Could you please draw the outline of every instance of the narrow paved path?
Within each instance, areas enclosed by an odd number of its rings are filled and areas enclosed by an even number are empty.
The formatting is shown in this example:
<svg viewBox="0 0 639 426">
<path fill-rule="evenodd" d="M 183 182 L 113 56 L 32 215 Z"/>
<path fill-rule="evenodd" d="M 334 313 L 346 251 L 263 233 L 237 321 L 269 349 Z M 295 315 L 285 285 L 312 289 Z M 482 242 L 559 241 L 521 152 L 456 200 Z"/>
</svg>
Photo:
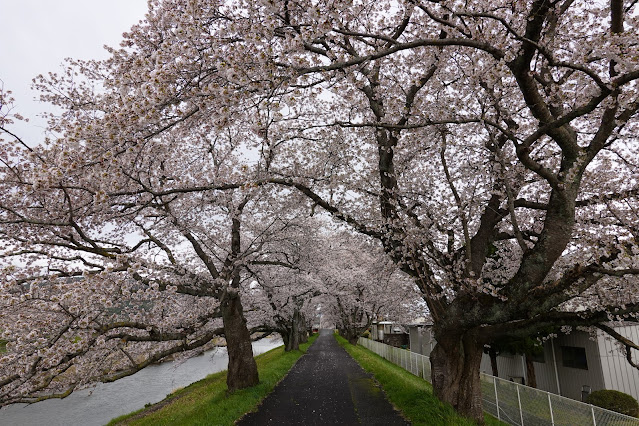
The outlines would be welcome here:
<svg viewBox="0 0 639 426">
<path fill-rule="evenodd" d="M 393 408 L 370 374 L 364 371 L 336 341 L 331 330 L 321 330 L 318 338 L 282 381 L 258 408 L 257 412 L 247 414 L 236 424 L 241 426 L 268 425 L 410 425 Z"/>
</svg>

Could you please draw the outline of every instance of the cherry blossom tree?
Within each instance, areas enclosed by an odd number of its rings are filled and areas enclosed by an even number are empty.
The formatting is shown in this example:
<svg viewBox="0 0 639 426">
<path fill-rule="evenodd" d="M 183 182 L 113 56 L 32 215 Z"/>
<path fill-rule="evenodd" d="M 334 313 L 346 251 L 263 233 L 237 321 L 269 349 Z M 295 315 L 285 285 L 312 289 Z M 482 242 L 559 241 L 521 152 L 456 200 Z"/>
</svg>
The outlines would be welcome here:
<svg viewBox="0 0 639 426">
<path fill-rule="evenodd" d="M 112 268 L 135 269 L 153 257 L 128 255 L 147 246 L 122 241 L 132 231 L 158 233 L 147 221 L 178 231 L 167 248 L 189 243 L 201 268 L 216 280 L 202 255 L 212 256 L 215 238 L 207 233 L 216 215 L 207 206 L 222 193 L 232 222 L 249 210 L 242 196 L 262 190 L 281 201 L 295 190 L 309 199 L 311 215 L 320 208 L 358 232 L 379 240 L 390 259 L 416 282 L 433 318 L 437 344 L 432 355 L 434 393 L 463 414 L 482 422 L 479 369 L 483 345 L 501 338 L 527 336 L 555 324 L 601 327 L 629 348 L 635 344 L 615 334 L 605 321 L 636 318 L 638 261 L 637 82 L 639 75 L 638 17 L 636 1 L 552 0 L 515 1 L 405 0 L 315 2 L 279 0 L 213 2 L 198 0 L 153 0 L 146 21 L 134 27 L 108 61 L 71 62 L 68 71 L 39 80 L 44 98 L 63 108 L 63 115 L 51 118 L 51 131 L 58 136 L 46 150 L 3 144 L 3 232 L 8 238 L 5 249 L 17 252 L 26 246 L 49 247 L 52 238 L 92 255 L 85 262 L 105 253 L 119 261 Z M 130 219 L 136 210 L 155 213 L 133 223 Z M 196 249 L 188 234 L 197 242 L 204 234 L 211 243 Z M 63 255 L 46 251 L 48 262 L 61 263 Z M 101 233 L 116 234 L 119 242 L 107 244 Z M 76 218 L 91 218 L 91 234 Z M 241 254 L 230 250 L 230 266 Z"/>
<path fill-rule="evenodd" d="M 328 321 L 335 323 L 341 335 L 354 345 L 364 331 L 370 328 L 372 322 L 382 317 L 390 318 L 398 322 L 409 322 L 424 314 L 420 304 L 419 292 L 413 281 L 394 264 L 383 252 L 378 242 L 342 231 L 333 233 L 323 241 L 322 247 L 323 257 L 316 267 L 319 280 L 322 284 L 322 312 Z"/>
<path fill-rule="evenodd" d="M 318 263 L 322 261 L 320 253 L 321 222 L 305 220 L 299 217 L 288 228 L 286 233 L 282 233 L 263 250 L 262 256 L 247 267 L 250 274 L 250 285 L 244 289 L 249 293 L 247 309 L 253 322 L 260 324 L 258 330 L 278 333 L 282 337 L 286 351 L 299 350 L 299 344 L 308 342 L 308 330 L 316 309 L 316 298 L 322 294 L 323 285 L 315 272 Z"/>
<path fill-rule="evenodd" d="M 432 315 L 437 343 L 431 358 L 435 393 L 464 414 L 482 422 L 478 372 L 482 346 L 501 337 L 522 337 L 558 323 L 576 326 L 594 325 L 607 331 L 629 348 L 637 345 L 622 339 L 603 322 L 636 316 L 637 306 L 637 109 L 638 47 L 635 36 L 638 22 L 635 2 L 613 0 L 609 2 L 563 1 L 415 1 L 379 2 L 288 2 L 236 3 L 248 18 L 235 20 L 235 29 L 250 28 L 251 38 L 237 37 L 240 51 L 250 44 L 265 56 L 262 76 L 281 82 L 287 109 L 267 127 L 271 146 L 287 141 L 278 147 L 269 182 L 298 189 L 321 207 L 360 232 L 381 240 L 389 256 L 418 283 Z M 229 68 L 240 70 L 241 58 L 228 55 Z"/>
<path fill-rule="evenodd" d="M 354 345 L 358 338 L 380 315 L 398 320 L 407 321 L 422 314 L 419 293 L 414 284 L 383 252 L 378 242 L 326 225 L 318 229 L 322 223 L 307 221 L 305 226 L 301 228 L 286 241 L 280 239 L 277 246 L 269 249 L 270 261 L 264 255 L 260 261 L 249 267 L 255 279 L 250 291 L 252 295 L 250 302 L 256 311 L 263 315 L 263 331 L 272 330 L 282 334 L 287 350 L 296 349 L 306 334 L 307 319 L 312 319 L 319 305 L 326 321 L 336 324 L 339 332 Z M 285 255 L 278 261 L 272 254 Z M 283 248 L 283 243 L 290 247 Z"/>
<path fill-rule="evenodd" d="M 4 103 L 2 128 L 9 137 L 3 145 L 1 179 L 0 226 L 3 237 L 0 328 L 7 343 L 0 366 L 0 404 L 64 396 L 74 389 L 96 380 L 113 381 L 170 356 L 190 356 L 215 343 L 215 336 L 224 336 L 229 356 L 227 385 L 231 391 L 258 383 L 258 375 L 250 344 L 251 338 L 241 302 L 241 286 L 249 264 L 258 263 L 264 245 L 288 227 L 283 203 L 274 203 L 269 188 L 231 184 L 250 173 L 249 166 L 240 162 L 247 140 L 238 129 L 227 128 L 225 133 L 207 134 L 209 129 L 189 126 L 180 138 L 175 127 L 148 143 L 124 141 L 106 133 L 108 109 L 112 100 L 109 94 L 94 95 L 92 103 L 72 117 L 58 117 L 55 126 L 67 126 L 58 139 L 45 146 L 31 147 L 4 128 L 11 121 L 9 103 Z M 212 182 L 212 186 L 193 190 L 193 182 Z M 251 168 L 256 169 L 265 165 L 258 160 Z M 78 134 L 84 131 L 96 132 L 91 136 Z"/>
<path fill-rule="evenodd" d="M 320 294 L 315 288 L 308 286 L 310 277 L 305 273 L 287 271 L 281 268 L 264 268 L 258 272 L 254 272 L 252 276 L 255 280 L 251 290 L 250 308 L 255 309 L 263 319 L 258 330 L 277 332 L 282 338 L 284 343 L 285 351 L 299 350 L 299 344 L 308 342 L 308 318 L 312 318 L 312 313 L 315 306 L 314 297 Z"/>
</svg>

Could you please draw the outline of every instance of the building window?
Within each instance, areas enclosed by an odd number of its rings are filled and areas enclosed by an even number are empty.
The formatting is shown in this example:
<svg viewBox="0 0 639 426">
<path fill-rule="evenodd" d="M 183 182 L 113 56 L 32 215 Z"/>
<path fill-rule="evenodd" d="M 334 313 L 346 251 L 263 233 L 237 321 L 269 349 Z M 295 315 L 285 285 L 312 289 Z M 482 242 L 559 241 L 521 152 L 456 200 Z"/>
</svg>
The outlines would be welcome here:
<svg viewBox="0 0 639 426">
<path fill-rule="evenodd" d="M 561 346 L 562 354 L 562 363 L 564 367 L 574 368 L 588 370 L 587 360 L 586 355 L 585 348 L 579 347 L 565 346 Z"/>
</svg>

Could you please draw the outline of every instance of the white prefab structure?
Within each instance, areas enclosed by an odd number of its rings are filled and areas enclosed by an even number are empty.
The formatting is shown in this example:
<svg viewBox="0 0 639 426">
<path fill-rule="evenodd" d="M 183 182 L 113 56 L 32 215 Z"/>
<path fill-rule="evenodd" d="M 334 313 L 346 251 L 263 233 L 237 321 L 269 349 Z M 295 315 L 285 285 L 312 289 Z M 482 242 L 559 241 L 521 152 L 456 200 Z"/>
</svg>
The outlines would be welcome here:
<svg viewBox="0 0 639 426">
<path fill-rule="evenodd" d="M 582 400 L 591 392 L 602 389 L 612 389 L 626 393 L 639 400 L 639 370 L 631 366 L 626 359 L 625 353 L 616 342 L 602 332 L 598 332 L 596 336 L 582 331 L 574 331 L 569 334 L 561 334 L 554 338 L 548 339 L 544 344 L 543 355 L 535 358 L 534 363 L 537 388 L 577 400 Z M 497 367 L 500 378 L 519 383 L 528 384 L 524 356 L 516 354 L 500 354 L 497 358 Z M 410 345 L 411 351 L 429 356 L 435 344 L 430 325 L 410 325 Z M 639 342 L 639 325 L 625 322 L 622 326 L 613 326 L 617 332 L 635 342 Z M 489 356 L 484 354 L 480 368 L 482 372 L 493 375 Z M 639 351 L 633 350 L 633 359 L 639 362 Z"/>
<path fill-rule="evenodd" d="M 413 352 L 419 353 L 426 356 L 430 356 L 430 354 L 435 345 L 435 340 L 432 334 L 432 324 L 420 324 L 416 325 L 409 325 L 410 350 Z"/>
<path fill-rule="evenodd" d="M 631 395 L 639 400 L 639 370 L 633 367 L 628 363 L 625 353 L 615 341 L 600 332 L 597 337 L 597 343 L 600 350 L 601 364 L 604 383 L 605 388 L 618 390 Z M 615 327 L 615 331 L 634 342 L 639 342 L 639 325 L 635 324 L 627 323 L 622 326 Z M 639 351 L 632 349 L 632 358 L 635 363 L 639 363 Z"/>
</svg>

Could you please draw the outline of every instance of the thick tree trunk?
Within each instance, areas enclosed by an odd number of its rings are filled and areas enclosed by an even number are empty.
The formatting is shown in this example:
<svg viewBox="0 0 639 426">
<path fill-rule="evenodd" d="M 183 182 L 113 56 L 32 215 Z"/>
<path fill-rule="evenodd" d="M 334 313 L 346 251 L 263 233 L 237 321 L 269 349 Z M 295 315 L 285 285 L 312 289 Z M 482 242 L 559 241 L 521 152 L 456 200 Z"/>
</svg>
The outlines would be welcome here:
<svg viewBox="0 0 639 426">
<path fill-rule="evenodd" d="M 293 326 L 288 329 L 288 337 L 285 342 L 285 351 L 299 350 L 300 339 L 299 338 L 300 336 L 294 321 Z"/>
<path fill-rule="evenodd" d="M 358 337 L 358 333 L 355 332 L 351 330 L 351 331 L 348 338 L 349 343 L 353 345 L 357 345 L 359 336 Z"/>
<path fill-rule="evenodd" d="M 480 366 L 483 350 L 483 344 L 477 341 L 474 336 L 467 334 L 460 336 L 438 336 L 436 345 L 431 353 L 432 381 L 435 395 L 442 401 L 451 404 L 459 414 L 474 420 L 479 424 L 484 424 L 482 408 L 480 376 Z"/>
<path fill-rule="evenodd" d="M 537 389 L 536 374 L 533 362 L 526 354 L 525 358 L 526 366 L 527 381 L 526 385 Z"/>
<path fill-rule="evenodd" d="M 290 333 L 288 328 L 286 328 L 279 332 L 284 344 L 285 350 L 285 351 L 289 351 L 290 350 L 289 347 Z"/>
<path fill-rule="evenodd" d="M 285 351 L 299 350 L 299 345 L 308 341 L 308 337 L 306 329 L 306 324 L 304 316 L 296 309 L 290 319 L 285 322 L 281 320 L 280 324 L 279 332 L 283 340 L 285 348 Z"/>
<path fill-rule="evenodd" d="M 341 336 L 346 339 L 349 343 L 353 345 L 357 345 L 359 335 L 358 335 L 357 331 L 351 328 L 339 328 L 338 331 L 340 335 Z"/>
<path fill-rule="evenodd" d="M 227 387 L 230 392 L 241 389 L 257 385 L 259 381 L 257 366 L 253 356 L 250 334 L 246 324 L 246 320 L 243 314 L 243 309 L 239 295 L 227 293 L 221 302 L 221 308 L 228 354 L 229 360 L 228 364 Z"/>
<path fill-rule="evenodd" d="M 299 350 L 299 344 L 307 342 L 308 338 L 306 334 L 306 326 L 304 316 L 296 309 L 290 321 L 285 325 L 285 329 L 281 333 L 284 343 L 285 351 Z"/>
</svg>

